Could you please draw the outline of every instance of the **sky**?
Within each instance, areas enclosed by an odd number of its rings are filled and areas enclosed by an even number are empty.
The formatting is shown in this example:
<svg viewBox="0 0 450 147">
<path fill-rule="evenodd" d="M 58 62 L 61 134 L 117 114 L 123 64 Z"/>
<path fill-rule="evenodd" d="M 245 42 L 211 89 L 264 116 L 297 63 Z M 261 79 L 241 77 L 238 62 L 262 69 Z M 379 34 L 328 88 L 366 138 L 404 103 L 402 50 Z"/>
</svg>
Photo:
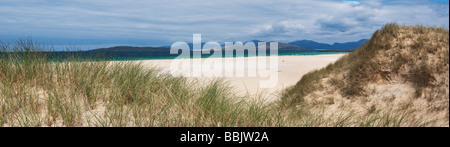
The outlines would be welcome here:
<svg viewBox="0 0 450 147">
<path fill-rule="evenodd" d="M 25 38 L 30 38 L 36 41 L 42 41 L 48 44 L 63 45 L 107 44 L 157 46 L 168 46 L 177 41 L 192 41 L 192 34 L 202 34 L 202 41 L 216 41 L 222 43 L 228 41 L 243 41 L 255 40 L 289 42 L 300 40 L 311 40 L 326 43 L 357 41 L 361 39 L 369 39 L 373 32 L 381 28 L 385 23 L 396 22 L 400 24 L 411 25 L 417 24 L 431 26 L 449 27 L 449 0 L 443 0 L 60 0 L 56 1 L 44 0 L 0 0 L 0 38 L 3 42 Z"/>
</svg>

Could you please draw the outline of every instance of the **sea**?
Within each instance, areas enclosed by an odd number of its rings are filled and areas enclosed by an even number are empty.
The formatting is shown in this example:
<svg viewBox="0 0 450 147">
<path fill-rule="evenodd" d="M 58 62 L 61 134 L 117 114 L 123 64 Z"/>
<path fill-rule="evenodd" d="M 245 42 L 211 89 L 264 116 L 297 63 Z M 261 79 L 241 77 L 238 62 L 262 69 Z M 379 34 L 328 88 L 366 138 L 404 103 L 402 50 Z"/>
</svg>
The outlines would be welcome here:
<svg viewBox="0 0 450 147">
<path fill-rule="evenodd" d="M 99 60 L 118 61 L 122 61 L 145 60 L 163 60 L 180 58 L 178 54 L 170 54 L 169 50 L 165 51 L 61 51 L 43 52 L 39 52 L 39 54 L 44 54 L 52 60 L 68 59 L 72 59 L 72 57 L 77 57 L 82 59 L 91 60 Z M 349 52 L 332 52 L 310 51 L 287 51 L 278 51 L 278 56 L 307 56 L 320 55 L 341 54 L 346 54 Z M 250 55 L 250 56 L 246 53 L 242 56 L 238 56 L 234 53 L 233 57 L 246 57 L 259 56 L 257 55 Z M 0 52 L 0 57 L 8 56 L 8 54 L 4 52 Z M 202 55 L 201 58 L 210 58 L 212 55 Z M 227 58 L 232 56 L 225 56 L 225 53 L 223 53 L 221 58 Z M 266 56 L 275 56 L 275 54 L 266 53 Z M 191 58 L 195 58 L 191 50 Z"/>
</svg>

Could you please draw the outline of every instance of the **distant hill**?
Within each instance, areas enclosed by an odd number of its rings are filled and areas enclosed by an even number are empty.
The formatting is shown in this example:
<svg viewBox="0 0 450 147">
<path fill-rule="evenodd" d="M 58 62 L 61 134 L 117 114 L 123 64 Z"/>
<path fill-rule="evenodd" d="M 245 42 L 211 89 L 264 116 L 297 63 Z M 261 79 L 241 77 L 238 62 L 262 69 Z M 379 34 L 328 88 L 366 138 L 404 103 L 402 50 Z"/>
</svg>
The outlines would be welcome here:
<svg viewBox="0 0 450 147">
<path fill-rule="evenodd" d="M 359 47 L 363 44 L 369 40 L 367 39 L 362 39 L 362 40 L 355 42 L 339 43 L 335 43 L 332 45 L 324 43 L 321 43 L 309 40 L 305 40 L 297 41 L 289 43 L 291 45 L 293 45 L 305 48 L 312 49 L 331 50 L 351 50 L 355 49 Z"/>
<path fill-rule="evenodd" d="M 314 41 L 309 40 L 305 40 L 297 41 L 289 43 L 283 43 L 279 42 L 278 45 L 280 51 L 321 51 L 325 50 L 330 51 L 349 51 L 357 48 L 364 44 L 364 43 L 368 41 L 368 39 L 362 39 L 362 40 L 355 42 L 339 43 L 335 43 L 332 45 L 323 43 L 319 43 Z M 122 46 L 117 46 L 115 47 L 107 48 L 103 48 L 92 50 L 95 51 L 162 51 L 169 50 L 171 46 L 159 47 L 144 47 Z M 257 46 L 259 42 L 267 42 L 265 41 L 254 40 L 245 42 L 243 43 L 252 42 Z M 193 44 L 188 42 L 188 46 L 192 49 L 193 48 Z M 268 41 L 267 44 L 267 49 L 269 49 L 270 45 Z M 224 44 L 221 44 L 222 48 L 224 48 Z M 203 41 L 202 46 L 206 45 Z"/>
<path fill-rule="evenodd" d="M 141 47 L 123 46 L 118 46 L 114 47 L 108 48 L 103 48 L 92 50 L 93 51 L 169 51 L 170 49 L 170 47 Z M 315 51 L 310 49 L 299 47 L 297 46 L 284 43 L 279 43 L 278 46 L 280 51 Z M 258 43 L 259 42 L 265 42 L 263 41 L 254 40 L 249 42 L 254 42 L 257 47 Z M 191 42 L 190 44 L 188 44 L 191 49 L 193 48 L 193 46 Z M 268 41 L 267 44 L 267 49 L 269 49 L 270 45 Z M 206 44 L 204 43 L 202 43 L 202 46 Z M 223 49 L 224 47 L 224 45 L 220 45 L 222 46 Z M 247 43 L 246 41 L 244 44 Z"/>
<path fill-rule="evenodd" d="M 278 49 L 280 50 L 284 50 L 284 51 L 288 50 L 293 51 L 314 51 L 314 50 L 306 48 L 300 47 L 298 46 L 285 43 L 283 43 L 279 42 L 278 45 Z M 265 41 L 253 40 L 248 42 L 251 42 L 255 43 L 256 46 L 258 46 L 258 43 L 261 42 L 265 42 L 267 41 Z M 267 48 L 268 50 L 270 46 L 270 42 L 267 42 L 266 46 Z"/>
</svg>

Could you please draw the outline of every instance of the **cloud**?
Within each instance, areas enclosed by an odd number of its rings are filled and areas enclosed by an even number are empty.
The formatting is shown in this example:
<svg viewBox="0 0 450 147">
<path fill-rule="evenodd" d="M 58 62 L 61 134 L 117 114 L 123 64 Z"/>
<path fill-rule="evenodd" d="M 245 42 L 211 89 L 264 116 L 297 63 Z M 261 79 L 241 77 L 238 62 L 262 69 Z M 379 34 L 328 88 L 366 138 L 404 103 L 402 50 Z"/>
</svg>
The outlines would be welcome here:
<svg viewBox="0 0 450 147">
<path fill-rule="evenodd" d="M 191 40 L 194 33 L 201 33 L 205 41 L 243 41 L 257 39 L 261 40 L 282 41 L 286 42 L 303 39 L 310 39 L 330 43 L 337 42 L 354 41 L 363 38 L 369 38 L 374 31 L 389 22 L 397 22 L 401 24 L 418 24 L 448 27 L 449 12 L 448 1 L 424 0 L 411 1 L 407 0 L 363 0 L 355 1 L 333 0 L 317 0 L 303 1 L 281 0 L 220 0 L 216 1 L 206 0 L 137 0 L 131 1 L 119 0 L 115 1 L 103 0 L 63 0 L 59 1 L 41 0 L 1 0 L 0 5 L 0 39 L 15 39 L 19 37 L 29 36 L 51 40 L 100 40 L 124 40 L 123 42 L 131 40 L 147 41 L 154 45 L 166 45 L 170 42 Z"/>
<path fill-rule="evenodd" d="M 364 38 L 370 38 L 373 32 L 386 23 L 395 22 L 402 24 L 411 25 L 418 24 L 432 26 L 439 26 L 448 27 L 448 4 L 435 3 L 430 1 L 420 0 L 412 2 L 396 0 L 392 1 L 378 0 L 362 0 L 360 1 L 328 1 L 325 3 L 317 3 L 310 7 L 303 6 L 302 10 L 296 11 L 298 16 L 292 15 L 288 15 L 292 17 L 284 21 L 284 31 L 277 36 L 274 28 L 280 28 L 278 23 L 272 24 L 272 27 L 261 27 L 261 31 L 257 31 L 256 36 L 265 36 L 264 33 L 270 34 L 271 37 L 286 41 L 290 41 L 302 39 L 309 39 L 328 43 L 352 41 Z M 301 29 L 287 28 L 288 24 L 292 25 L 296 24 L 300 24 L 307 29 Z M 286 14 L 294 11 L 288 10 Z M 309 16 L 301 16 L 305 14 Z"/>
</svg>

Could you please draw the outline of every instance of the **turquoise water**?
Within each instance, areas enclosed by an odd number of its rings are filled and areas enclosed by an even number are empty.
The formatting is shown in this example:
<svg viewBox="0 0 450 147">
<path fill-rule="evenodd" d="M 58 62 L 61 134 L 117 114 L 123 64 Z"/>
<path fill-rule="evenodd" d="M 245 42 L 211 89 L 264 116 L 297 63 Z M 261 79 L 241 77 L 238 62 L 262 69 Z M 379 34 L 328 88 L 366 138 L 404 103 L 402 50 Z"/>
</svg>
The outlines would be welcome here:
<svg viewBox="0 0 450 147">
<path fill-rule="evenodd" d="M 168 52 L 170 51 L 80 51 L 78 52 L 40 52 L 47 55 L 50 60 L 59 61 L 65 61 L 74 59 L 70 57 L 81 57 L 81 60 L 90 60 L 94 59 L 114 61 L 119 61 L 142 60 L 155 60 L 174 59 L 178 57 L 177 53 L 173 55 Z M 347 52 L 312 52 L 290 51 L 279 51 L 277 56 L 306 56 L 319 55 L 342 54 L 347 54 Z M 212 55 L 202 55 L 201 58 L 210 58 Z M 233 55 L 233 57 L 250 57 L 246 54 L 243 56 L 239 56 Z M 0 52 L 0 57 L 7 56 L 9 54 L 4 54 Z M 228 58 L 225 55 L 223 52 L 222 58 Z M 193 56 L 191 51 L 191 58 L 195 58 Z M 80 58 L 76 59 L 79 60 Z M 256 55 L 251 55 L 254 56 Z"/>
<path fill-rule="evenodd" d="M 171 55 L 168 53 L 143 52 L 104 52 L 101 54 L 109 59 L 107 60 L 120 61 L 141 60 L 163 60 L 179 58 L 178 55 Z M 283 51 L 285 52 L 280 52 L 279 51 L 278 56 L 304 56 L 323 55 L 342 54 L 346 54 L 349 52 L 289 52 Z M 250 56 L 246 54 L 243 56 L 239 56 L 233 55 L 233 57 L 253 57 L 257 55 L 254 55 Z M 201 58 L 209 58 L 212 56 L 210 55 L 202 55 Z M 231 56 L 226 56 L 223 52 L 222 57 L 223 58 L 227 58 Z M 193 56 L 192 52 L 190 58 L 199 58 Z"/>
<path fill-rule="evenodd" d="M 326 55 L 341 54 L 347 54 L 350 52 L 295 52 L 293 53 L 279 53 L 279 56 L 305 56 L 320 55 Z"/>
</svg>

